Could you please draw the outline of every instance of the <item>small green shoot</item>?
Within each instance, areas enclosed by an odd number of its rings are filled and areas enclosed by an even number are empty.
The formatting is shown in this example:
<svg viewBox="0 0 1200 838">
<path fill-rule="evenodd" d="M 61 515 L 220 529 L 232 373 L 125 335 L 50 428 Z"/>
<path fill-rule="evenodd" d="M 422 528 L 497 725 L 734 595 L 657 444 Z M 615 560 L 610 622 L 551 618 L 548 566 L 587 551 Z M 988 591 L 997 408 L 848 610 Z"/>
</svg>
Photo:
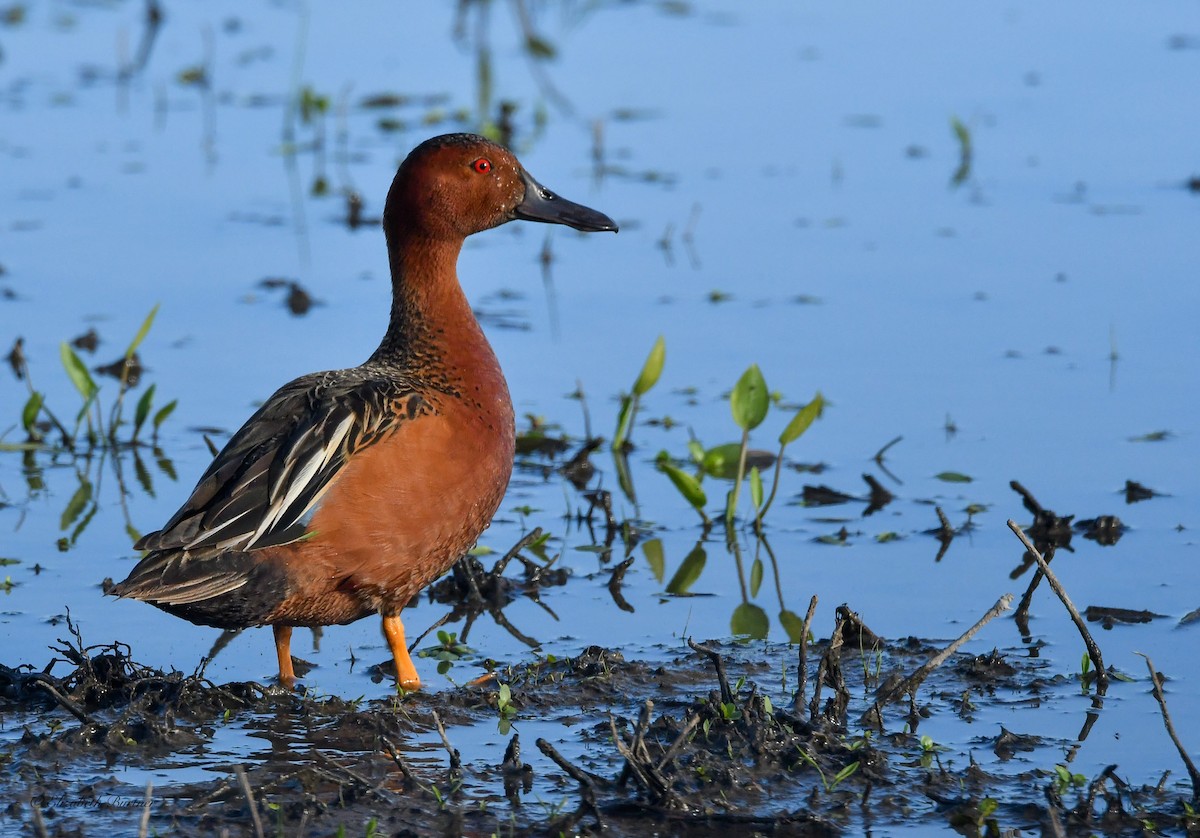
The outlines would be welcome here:
<svg viewBox="0 0 1200 838">
<path fill-rule="evenodd" d="M 629 437 L 635 422 L 640 399 L 654 387 L 660 378 L 665 362 L 665 339 L 660 335 L 653 345 L 633 386 L 630 395 L 622 396 L 617 425 L 612 441 L 611 446 L 614 451 L 624 451 L 629 441 Z"/>
<path fill-rule="evenodd" d="M 841 769 L 831 778 L 827 776 L 815 759 L 803 748 L 797 747 L 801 759 L 816 770 L 820 778 L 826 793 L 832 793 L 838 785 L 854 774 L 858 769 L 860 764 L 857 760 L 848 764 Z"/>
<path fill-rule="evenodd" d="M 502 735 L 507 735 L 517 714 L 517 709 L 513 706 L 511 689 L 508 684 L 500 684 L 497 696 L 497 706 L 499 713 L 498 732 Z"/>
</svg>

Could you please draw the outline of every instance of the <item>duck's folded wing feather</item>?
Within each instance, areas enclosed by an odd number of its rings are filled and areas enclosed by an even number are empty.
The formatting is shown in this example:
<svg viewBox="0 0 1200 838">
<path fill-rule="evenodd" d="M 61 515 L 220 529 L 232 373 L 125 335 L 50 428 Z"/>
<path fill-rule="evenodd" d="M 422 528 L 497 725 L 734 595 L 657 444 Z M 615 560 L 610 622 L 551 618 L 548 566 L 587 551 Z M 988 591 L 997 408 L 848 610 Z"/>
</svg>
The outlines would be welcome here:
<svg viewBox="0 0 1200 838">
<path fill-rule="evenodd" d="M 234 550 L 242 552 L 303 538 L 306 519 L 352 453 L 388 435 L 402 415 L 413 415 L 394 408 L 404 400 L 420 399 L 407 384 L 390 379 L 385 382 L 364 377 L 357 369 L 307 375 L 279 389 L 236 434 L 204 473 L 190 497 L 161 530 L 144 536 L 134 547 L 150 551 L 179 551 L 196 556 Z"/>
</svg>

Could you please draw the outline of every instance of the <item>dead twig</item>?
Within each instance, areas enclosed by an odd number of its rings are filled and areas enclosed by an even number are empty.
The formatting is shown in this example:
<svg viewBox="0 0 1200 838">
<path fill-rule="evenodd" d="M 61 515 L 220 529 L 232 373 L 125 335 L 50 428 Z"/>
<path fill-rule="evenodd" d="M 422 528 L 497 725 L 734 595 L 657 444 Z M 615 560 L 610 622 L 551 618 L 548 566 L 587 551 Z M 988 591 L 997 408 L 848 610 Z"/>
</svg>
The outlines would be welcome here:
<svg viewBox="0 0 1200 838">
<path fill-rule="evenodd" d="M 804 703 L 807 685 L 807 657 L 808 641 L 811 623 L 813 619 L 818 600 L 818 596 L 812 595 L 802 627 L 801 637 L 799 643 L 797 675 L 798 689 L 793 701 L 793 710 L 797 712 L 803 707 Z"/>
<path fill-rule="evenodd" d="M 416 774 L 406 760 L 401 756 L 397 747 L 389 738 L 381 734 L 380 741 L 404 777 L 406 781 L 418 787 L 423 787 Z"/>
<path fill-rule="evenodd" d="M 448 738 L 444 725 L 437 711 L 435 709 L 433 716 L 437 730 L 450 759 L 450 770 L 451 774 L 456 774 L 461 773 L 461 759 L 459 751 L 453 748 Z"/>
<path fill-rule="evenodd" d="M 152 793 L 153 785 L 152 781 L 148 781 L 145 792 L 143 809 L 139 825 L 138 838 L 144 838 L 148 835 L 149 823 L 151 812 Z"/>
<path fill-rule="evenodd" d="M 656 765 L 656 769 L 660 772 L 673 760 L 676 754 L 689 739 L 695 729 L 699 725 L 701 718 L 699 713 L 692 713 L 677 737 L 666 750 Z"/>
<path fill-rule="evenodd" d="M 264 838 L 264 828 L 253 791 L 243 766 L 240 765 L 235 767 L 235 773 L 248 804 L 254 827 L 256 838 Z"/>
<path fill-rule="evenodd" d="M 60 691 L 61 684 L 51 676 L 38 672 L 33 672 L 25 676 L 25 682 L 35 684 L 54 699 L 61 707 L 69 712 L 84 724 L 90 725 L 94 723 L 90 716 L 76 703 Z"/>
<path fill-rule="evenodd" d="M 731 704 L 735 698 L 729 685 L 722 656 L 715 650 L 696 643 L 689 637 L 687 641 L 688 646 L 693 650 L 708 656 L 713 663 L 716 671 L 723 704 Z"/>
<path fill-rule="evenodd" d="M 610 784 L 607 779 L 586 771 L 572 764 L 555 749 L 553 745 L 543 738 L 537 738 L 536 743 L 537 747 L 569 776 L 594 797 L 594 791 L 599 787 L 605 787 Z"/>
<path fill-rule="evenodd" d="M 1037 563 L 1040 570 L 1055 593 L 1066 608 L 1081 635 L 1090 658 L 1096 670 L 1097 692 L 1101 697 L 1106 693 L 1108 682 L 1108 675 L 1103 663 L 1100 650 L 1086 626 L 1081 616 L 1047 562 L 1018 524 L 1010 518 L 1007 524 Z"/>
<path fill-rule="evenodd" d="M 358 772 L 341 764 L 328 755 L 318 749 L 313 749 L 313 754 L 324 764 L 335 771 L 340 777 L 333 777 L 340 785 L 345 781 L 341 777 L 347 778 L 364 790 L 366 794 L 377 798 L 386 803 L 394 804 L 396 800 L 396 795 L 382 788 L 382 783 L 374 783 Z"/>
<path fill-rule="evenodd" d="M 31 805 L 31 817 L 34 833 L 39 838 L 49 838 L 49 834 L 39 805 L 34 801 Z"/>
<path fill-rule="evenodd" d="M 1193 802 L 1200 800 L 1200 773 L 1181 742 L 1176 732 L 1167 706 L 1162 688 L 1162 683 L 1149 656 L 1139 652 L 1146 662 L 1153 687 L 1153 694 L 1159 705 L 1164 724 L 1170 738 L 1177 749 L 1188 773 L 1193 789 L 1192 798 Z"/>
<path fill-rule="evenodd" d="M 873 716 L 882 724 L 882 708 L 895 697 L 908 693 L 914 693 L 923 681 L 930 673 L 944 662 L 988 623 L 997 616 L 1010 608 L 1013 598 L 1012 594 L 1006 593 L 967 631 L 946 647 L 932 656 L 920 667 L 907 678 L 880 691 L 872 708 L 864 715 L 864 719 Z"/>
<path fill-rule="evenodd" d="M 536 527 L 515 543 L 505 555 L 494 566 L 489 575 L 497 577 L 502 574 L 508 563 L 521 551 L 525 549 L 531 544 L 541 538 L 543 531 L 540 527 Z"/>
</svg>

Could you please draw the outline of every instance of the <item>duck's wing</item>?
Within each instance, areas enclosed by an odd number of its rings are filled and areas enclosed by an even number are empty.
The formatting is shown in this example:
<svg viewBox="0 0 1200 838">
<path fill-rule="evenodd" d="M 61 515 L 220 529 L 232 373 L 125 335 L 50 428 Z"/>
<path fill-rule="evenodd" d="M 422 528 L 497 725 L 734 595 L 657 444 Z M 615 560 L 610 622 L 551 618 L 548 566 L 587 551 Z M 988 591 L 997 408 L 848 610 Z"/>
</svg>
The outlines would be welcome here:
<svg viewBox="0 0 1200 838">
<path fill-rule="evenodd" d="M 301 539 L 310 513 L 353 453 L 387 436 L 403 420 L 415 418 L 431 409 L 412 383 L 402 379 L 373 377 L 356 368 L 315 374 L 300 378 L 279 389 L 230 440 L 201 478 L 189 498 L 161 530 L 144 536 L 134 547 L 141 550 L 181 552 L 193 557 L 233 551 L 244 552 Z"/>
</svg>

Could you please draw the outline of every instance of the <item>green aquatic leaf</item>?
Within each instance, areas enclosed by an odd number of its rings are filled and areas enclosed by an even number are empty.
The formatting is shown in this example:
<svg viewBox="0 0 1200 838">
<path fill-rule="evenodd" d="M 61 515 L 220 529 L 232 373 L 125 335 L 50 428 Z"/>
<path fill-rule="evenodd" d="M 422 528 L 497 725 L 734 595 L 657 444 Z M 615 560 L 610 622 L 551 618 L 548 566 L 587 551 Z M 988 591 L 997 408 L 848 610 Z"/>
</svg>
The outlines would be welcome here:
<svg viewBox="0 0 1200 838">
<path fill-rule="evenodd" d="M 135 410 L 133 436 L 136 439 L 142 427 L 149 416 L 156 387 L 156 384 L 151 384 L 138 400 Z"/>
<path fill-rule="evenodd" d="M 99 389 L 86 365 L 67 341 L 60 344 L 60 353 L 63 365 L 68 376 L 84 400 L 89 403 Z"/>
<path fill-rule="evenodd" d="M 34 391 L 30 396 L 23 408 L 22 413 L 22 425 L 25 431 L 31 438 L 36 436 L 36 421 L 44 402 L 44 393 Z"/>
<path fill-rule="evenodd" d="M 935 475 L 935 478 L 944 482 L 955 483 L 968 483 L 973 482 L 973 478 L 965 474 L 951 471 L 945 471 Z"/>
<path fill-rule="evenodd" d="M 665 339 L 660 335 L 655 342 L 633 386 L 633 393 L 639 396 L 643 395 L 650 391 L 658 381 L 662 373 L 665 361 Z"/>
<path fill-rule="evenodd" d="M 758 606 L 744 601 L 734 610 L 731 620 L 731 631 L 734 635 L 748 636 L 754 639 L 765 639 L 769 630 L 769 619 L 765 611 Z"/>
<path fill-rule="evenodd" d="M 779 620 L 785 631 L 791 643 L 797 644 L 801 643 L 804 636 L 804 624 L 803 619 L 793 612 L 785 609 L 780 612 L 779 616 Z"/>
<path fill-rule="evenodd" d="M 763 501 L 763 486 L 761 476 L 757 466 L 751 468 L 749 478 L 751 500 L 755 510 L 761 509 Z"/>
<path fill-rule="evenodd" d="M 665 556 L 662 541 L 656 538 L 643 542 L 642 549 L 656 581 L 661 584 L 665 575 Z"/>
<path fill-rule="evenodd" d="M 768 410 L 770 401 L 766 383 L 757 364 L 753 364 L 741 376 L 731 392 L 730 401 L 733 418 L 739 427 L 747 431 L 754 429 L 764 420 Z"/>
<path fill-rule="evenodd" d="M 819 390 L 812 400 L 798 411 L 789 422 L 779 437 L 780 444 L 786 446 L 800 437 L 823 412 L 825 405 L 825 401 Z"/>
<path fill-rule="evenodd" d="M 658 466 L 659 470 L 666 474 L 671 481 L 692 507 L 701 511 L 707 504 L 707 497 L 700 483 L 691 475 L 685 472 L 668 462 L 659 462 Z"/>
<path fill-rule="evenodd" d="M 146 337 L 151 327 L 159 309 L 159 304 L 155 304 L 145 319 L 129 345 L 125 352 L 125 359 L 128 361 L 133 355 L 138 347 Z"/>
<path fill-rule="evenodd" d="M 751 597 L 757 597 L 763 579 L 764 567 L 762 560 L 757 557 L 752 564 L 750 574 L 749 587 Z"/>
<path fill-rule="evenodd" d="M 685 558 L 666 587 L 666 592 L 675 595 L 680 595 L 688 593 L 693 584 L 698 580 L 702 573 L 706 564 L 706 552 L 702 546 L 697 545 Z"/>
<path fill-rule="evenodd" d="M 633 402 L 633 396 L 622 396 L 617 419 L 617 423 L 611 446 L 614 451 L 620 451 L 628 435 L 632 412 Z"/>
<path fill-rule="evenodd" d="M 178 400 L 171 400 L 165 406 L 155 413 L 152 421 L 155 435 L 163 423 L 174 411 L 178 405 Z"/>
<path fill-rule="evenodd" d="M 723 479 L 736 479 L 741 447 L 740 443 L 727 443 L 708 449 L 704 454 L 702 461 L 703 471 L 711 476 Z"/>
<path fill-rule="evenodd" d="M 78 518 L 92 498 L 93 486 L 91 482 L 85 479 L 81 479 L 80 484 L 65 508 L 60 519 L 60 529 L 64 531 Z"/>
</svg>

